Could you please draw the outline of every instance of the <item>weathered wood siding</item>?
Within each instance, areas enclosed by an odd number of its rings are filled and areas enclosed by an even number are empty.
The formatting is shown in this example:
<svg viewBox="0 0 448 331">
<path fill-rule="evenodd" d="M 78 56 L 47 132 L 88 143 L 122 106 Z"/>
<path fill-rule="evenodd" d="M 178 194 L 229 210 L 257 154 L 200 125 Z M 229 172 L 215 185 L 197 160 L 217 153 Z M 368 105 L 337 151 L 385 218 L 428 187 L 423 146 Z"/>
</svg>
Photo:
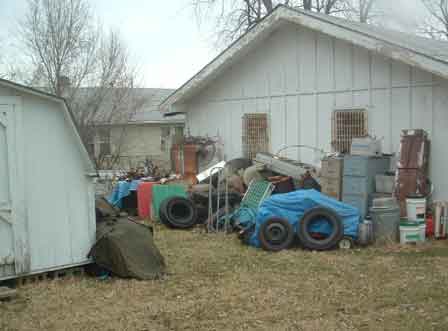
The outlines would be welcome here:
<svg viewBox="0 0 448 331">
<path fill-rule="evenodd" d="M 334 109 L 355 108 L 364 108 L 368 110 L 370 134 L 383 138 L 383 148 L 385 152 L 398 152 L 400 131 L 407 128 L 422 128 L 430 132 L 432 143 L 431 174 L 436 186 L 436 196 L 448 199 L 448 179 L 443 170 L 448 161 L 448 155 L 443 147 L 448 137 L 448 82 L 427 72 L 417 69 L 315 31 L 291 24 L 274 31 L 270 37 L 238 63 L 230 68 L 200 93 L 183 106 L 187 111 L 187 129 L 194 135 L 221 136 L 225 144 L 225 152 L 227 159 L 241 156 L 241 118 L 244 113 L 268 113 L 270 120 L 271 151 L 275 152 L 283 146 L 295 144 L 305 144 L 331 151 L 331 116 Z M 313 151 L 291 149 L 285 153 L 291 157 L 300 159 L 306 162 L 316 162 Z"/>
</svg>

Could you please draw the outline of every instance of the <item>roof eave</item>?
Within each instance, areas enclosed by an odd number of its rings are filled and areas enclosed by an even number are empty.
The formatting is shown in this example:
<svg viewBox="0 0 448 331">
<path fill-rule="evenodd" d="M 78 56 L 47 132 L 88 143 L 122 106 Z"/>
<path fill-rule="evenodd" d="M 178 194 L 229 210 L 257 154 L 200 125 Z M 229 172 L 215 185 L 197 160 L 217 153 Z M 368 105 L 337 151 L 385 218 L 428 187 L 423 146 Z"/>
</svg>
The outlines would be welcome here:
<svg viewBox="0 0 448 331">
<path fill-rule="evenodd" d="M 273 12 L 265 17 L 256 25 L 244 34 L 218 55 L 195 75 L 165 99 L 160 105 L 160 110 L 163 112 L 169 111 L 169 106 L 187 97 L 205 86 L 225 69 L 247 52 L 253 45 L 257 41 L 262 39 L 276 28 L 280 23 L 280 19 L 282 15 L 283 6 L 278 6 Z"/>
<path fill-rule="evenodd" d="M 161 103 L 160 108 L 162 112 L 169 112 L 171 105 L 177 104 L 187 99 L 201 89 L 209 82 L 215 78 L 220 72 L 228 67 L 236 60 L 257 40 L 261 39 L 283 22 L 288 22 L 304 26 L 306 27 L 359 46 L 374 52 L 419 68 L 448 79 L 448 62 L 443 61 L 429 55 L 418 52 L 362 32 L 339 25 L 321 18 L 315 17 L 311 14 L 282 6 L 278 6 L 271 14 L 265 17 L 262 21 L 233 43 L 187 82 L 169 96 Z"/>
</svg>

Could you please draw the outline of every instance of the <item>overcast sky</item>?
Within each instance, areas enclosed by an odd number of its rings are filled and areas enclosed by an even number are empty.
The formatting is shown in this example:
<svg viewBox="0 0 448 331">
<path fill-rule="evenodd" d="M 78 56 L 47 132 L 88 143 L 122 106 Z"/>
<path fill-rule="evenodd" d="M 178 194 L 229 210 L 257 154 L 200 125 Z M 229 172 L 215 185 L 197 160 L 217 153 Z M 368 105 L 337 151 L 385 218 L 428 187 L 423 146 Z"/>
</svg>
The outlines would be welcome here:
<svg viewBox="0 0 448 331">
<path fill-rule="evenodd" d="M 192 9 L 189 5 L 192 0 L 167 0 L 163 1 L 149 0 L 91 0 L 96 14 L 106 27 L 119 29 L 141 69 L 144 80 L 143 84 L 147 87 L 154 87 L 177 88 L 199 70 L 217 54 L 217 50 L 213 47 L 212 30 L 210 24 L 198 27 Z M 9 46 L 8 36 L 13 35 L 15 24 L 24 15 L 26 8 L 26 0 L 0 0 L 0 41 L 3 49 Z M 401 20 L 418 15 L 422 8 L 417 4 L 419 0 L 378 0 L 383 2 L 387 11 L 397 18 L 401 16 Z"/>
<path fill-rule="evenodd" d="M 199 29 L 192 10 L 189 6 L 190 0 L 168 0 L 164 1 L 146 0 L 90 0 L 97 15 L 106 27 L 118 28 L 142 71 L 145 87 L 154 87 L 175 88 L 179 86 L 210 61 L 217 52 L 212 46 L 209 29 L 204 26 Z M 26 8 L 26 0 L 0 0 L 0 39 L 2 48 L 9 46 L 8 37 L 12 33 L 17 20 L 24 15 Z"/>
</svg>

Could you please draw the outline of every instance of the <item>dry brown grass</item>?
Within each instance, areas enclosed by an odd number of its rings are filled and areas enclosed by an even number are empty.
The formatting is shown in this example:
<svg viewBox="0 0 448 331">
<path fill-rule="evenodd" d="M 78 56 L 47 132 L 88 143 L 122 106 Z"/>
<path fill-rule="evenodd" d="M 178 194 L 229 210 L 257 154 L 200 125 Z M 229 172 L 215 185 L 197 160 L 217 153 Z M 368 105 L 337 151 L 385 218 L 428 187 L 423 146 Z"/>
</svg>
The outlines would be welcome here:
<svg viewBox="0 0 448 331">
<path fill-rule="evenodd" d="M 308 252 L 297 249 L 274 254 L 243 246 L 232 236 L 202 234 L 198 231 L 186 232 L 157 228 L 156 241 L 166 258 L 170 274 L 165 280 L 146 282 L 116 279 L 105 281 L 88 278 L 73 278 L 28 285 L 20 289 L 20 298 L 8 303 L 0 303 L 0 330 L 241 330 L 448 330 L 448 244 L 442 241 L 432 245 L 402 249 L 397 247 L 318 253 Z"/>
</svg>

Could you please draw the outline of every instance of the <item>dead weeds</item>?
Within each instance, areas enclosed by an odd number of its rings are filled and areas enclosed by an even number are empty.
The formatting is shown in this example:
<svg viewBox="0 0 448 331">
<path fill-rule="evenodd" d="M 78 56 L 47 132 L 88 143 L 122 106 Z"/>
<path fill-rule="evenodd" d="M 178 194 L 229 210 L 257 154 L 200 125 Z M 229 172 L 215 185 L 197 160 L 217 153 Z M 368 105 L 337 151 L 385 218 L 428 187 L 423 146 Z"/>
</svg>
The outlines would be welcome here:
<svg viewBox="0 0 448 331">
<path fill-rule="evenodd" d="M 161 281 L 142 281 L 113 279 L 104 281 L 88 278 L 71 278 L 28 285 L 20 289 L 20 297 L 12 302 L 0 303 L 0 330 L 234 330 L 448 330 L 448 317 L 446 313 L 448 306 L 448 243 L 439 241 L 432 245 L 402 248 L 398 246 L 317 253 L 294 249 L 274 254 L 241 245 L 234 236 L 205 234 L 200 231 L 175 231 L 156 227 L 156 241 L 167 261 L 170 275 Z"/>
</svg>

